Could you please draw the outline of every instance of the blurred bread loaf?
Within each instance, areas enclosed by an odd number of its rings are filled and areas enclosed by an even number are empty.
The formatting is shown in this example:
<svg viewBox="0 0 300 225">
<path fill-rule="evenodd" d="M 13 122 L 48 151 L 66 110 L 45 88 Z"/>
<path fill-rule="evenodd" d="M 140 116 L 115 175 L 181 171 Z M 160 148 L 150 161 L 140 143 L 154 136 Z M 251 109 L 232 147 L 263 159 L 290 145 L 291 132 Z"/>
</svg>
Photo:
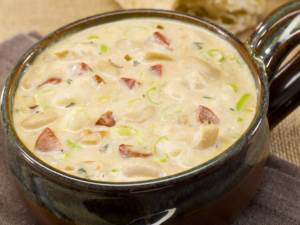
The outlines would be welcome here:
<svg viewBox="0 0 300 225">
<path fill-rule="evenodd" d="M 122 8 L 126 9 L 135 8 L 155 8 L 173 10 L 190 13 L 190 14 L 200 16 L 212 21 L 222 26 L 230 31 L 234 33 L 239 33 L 247 29 L 255 26 L 258 22 L 265 10 L 266 4 L 266 0 L 116 0 Z"/>
<path fill-rule="evenodd" d="M 176 6 L 178 1 L 176 0 L 115 0 L 122 8 L 127 9 L 147 8 L 163 9 L 170 10 L 174 10 Z"/>
</svg>

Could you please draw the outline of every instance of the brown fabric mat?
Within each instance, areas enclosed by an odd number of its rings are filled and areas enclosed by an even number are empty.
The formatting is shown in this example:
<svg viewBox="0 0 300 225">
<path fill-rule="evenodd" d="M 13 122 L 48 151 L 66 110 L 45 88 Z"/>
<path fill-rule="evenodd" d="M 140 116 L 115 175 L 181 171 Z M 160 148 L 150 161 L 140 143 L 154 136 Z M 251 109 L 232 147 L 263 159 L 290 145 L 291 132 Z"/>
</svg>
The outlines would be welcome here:
<svg viewBox="0 0 300 225">
<path fill-rule="evenodd" d="M 249 206 L 240 216 L 233 225 L 300 225 L 300 168 L 288 162 L 271 155 L 266 165 L 263 182 L 255 198 Z M 0 136 L 0 143 L 2 143 L 2 148 L 0 148 L 0 225 L 33 225 L 34 223 L 16 192 L 14 188 L 8 171 L 5 165 L 3 156 L 5 147 L 2 130 Z M 276 154 L 289 160 L 300 164 L 299 138 L 300 136 L 300 110 L 298 109 L 274 130 L 271 137 L 272 142 L 271 147 Z M 5 76 L 10 70 L 22 53 L 41 37 L 34 32 L 29 34 L 21 34 L 7 41 L 0 45 L 0 80 L 2 81 Z"/>
</svg>

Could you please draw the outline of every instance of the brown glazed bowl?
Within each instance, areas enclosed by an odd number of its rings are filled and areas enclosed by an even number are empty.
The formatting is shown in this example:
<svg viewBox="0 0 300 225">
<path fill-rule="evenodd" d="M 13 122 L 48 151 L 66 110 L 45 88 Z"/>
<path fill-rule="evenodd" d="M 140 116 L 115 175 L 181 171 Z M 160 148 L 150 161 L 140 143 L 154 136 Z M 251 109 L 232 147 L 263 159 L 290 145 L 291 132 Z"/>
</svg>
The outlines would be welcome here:
<svg viewBox="0 0 300 225">
<path fill-rule="evenodd" d="M 34 46 L 22 57 L 13 70 L 7 80 L 2 95 L 2 114 L 3 124 L 7 134 L 8 146 L 6 158 L 15 179 L 15 183 L 37 222 L 42 225 L 180 225 L 213 225 L 230 224 L 238 214 L 248 203 L 254 195 L 260 180 L 266 158 L 268 154 L 269 124 L 271 129 L 290 112 L 300 104 L 300 54 L 296 55 L 290 62 L 283 67 L 279 67 L 283 60 L 296 45 L 300 43 L 300 1 L 295 1 L 281 8 L 268 17 L 258 28 L 248 43 L 244 45 L 233 36 L 217 26 L 199 18 L 175 12 L 158 10 L 142 10 L 120 11 L 97 15 L 77 21 L 62 28 L 49 35 Z M 240 139 L 224 152 L 213 159 L 188 171 L 154 180 L 126 183 L 115 183 L 91 181 L 69 175 L 55 169 L 41 161 L 24 146 L 16 134 L 13 124 L 12 112 L 14 96 L 18 82 L 24 71 L 33 61 L 38 54 L 50 45 L 70 34 L 92 26 L 129 18 L 154 18 L 159 18 L 183 21 L 202 27 L 215 33 L 236 48 L 250 68 L 255 79 L 258 92 L 258 105 L 255 118 L 249 128 Z"/>
</svg>

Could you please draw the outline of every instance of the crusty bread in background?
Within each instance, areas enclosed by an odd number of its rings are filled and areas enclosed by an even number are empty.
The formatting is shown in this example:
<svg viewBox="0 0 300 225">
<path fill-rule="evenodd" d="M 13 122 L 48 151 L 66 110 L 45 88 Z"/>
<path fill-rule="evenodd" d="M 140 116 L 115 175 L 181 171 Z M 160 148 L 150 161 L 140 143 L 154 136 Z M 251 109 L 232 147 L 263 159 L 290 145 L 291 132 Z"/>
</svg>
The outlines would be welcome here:
<svg viewBox="0 0 300 225">
<path fill-rule="evenodd" d="M 125 9 L 138 8 L 151 8 L 160 9 L 173 10 L 175 9 L 177 0 L 115 0 L 121 7 Z"/>
<path fill-rule="evenodd" d="M 123 9 L 136 8 L 156 8 L 174 10 L 185 12 L 195 15 L 203 17 L 212 21 L 222 26 L 230 31 L 234 33 L 239 33 L 247 29 L 255 26 L 263 13 L 265 9 L 266 5 L 266 0 L 116 0 L 120 5 Z"/>
</svg>

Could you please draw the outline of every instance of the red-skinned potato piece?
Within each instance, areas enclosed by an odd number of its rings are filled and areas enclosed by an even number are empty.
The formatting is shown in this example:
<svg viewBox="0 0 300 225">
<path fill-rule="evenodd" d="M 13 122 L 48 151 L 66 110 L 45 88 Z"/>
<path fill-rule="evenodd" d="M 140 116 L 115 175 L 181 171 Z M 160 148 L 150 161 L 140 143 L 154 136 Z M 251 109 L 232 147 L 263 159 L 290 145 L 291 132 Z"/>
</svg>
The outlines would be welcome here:
<svg viewBox="0 0 300 225">
<path fill-rule="evenodd" d="M 122 144 L 120 145 L 119 146 L 119 151 L 122 157 L 127 158 L 133 157 L 140 158 L 144 158 L 149 157 L 153 154 L 149 153 L 144 153 L 133 150 L 133 146 L 131 145 Z"/>
<path fill-rule="evenodd" d="M 96 125 L 110 127 L 114 126 L 116 123 L 116 122 L 113 115 L 112 111 L 108 111 L 101 115 L 101 117 L 96 121 Z"/>
<path fill-rule="evenodd" d="M 197 113 L 198 113 L 198 118 L 201 123 L 207 123 L 205 122 L 212 124 L 216 124 L 220 123 L 220 121 L 216 114 L 210 109 L 208 107 L 201 105 L 199 105 Z"/>
<path fill-rule="evenodd" d="M 125 77 L 122 77 L 121 80 L 126 84 L 129 89 L 131 89 L 138 85 L 138 86 L 141 85 L 141 82 L 138 81 L 134 79 Z"/>
<path fill-rule="evenodd" d="M 35 148 L 36 150 L 44 152 L 56 151 L 60 151 L 62 150 L 62 146 L 59 140 L 54 133 L 50 128 L 45 128 L 41 133 L 37 139 L 36 141 Z"/>
<path fill-rule="evenodd" d="M 161 33 L 157 31 L 158 32 L 154 32 L 154 34 L 153 34 L 156 40 L 160 42 L 162 44 L 167 46 L 168 48 L 170 45 L 170 43 L 168 39 Z"/>
<path fill-rule="evenodd" d="M 82 75 L 89 71 L 93 71 L 91 67 L 86 63 L 82 62 L 78 63 L 76 63 L 72 65 L 71 70 L 72 71 L 70 71 L 72 75 L 77 76 Z"/>
<path fill-rule="evenodd" d="M 47 84 L 58 84 L 62 82 L 62 79 L 57 77 L 52 77 L 48 79 L 42 83 L 38 85 L 38 89 L 39 88 Z"/>
<path fill-rule="evenodd" d="M 92 68 L 87 64 L 83 62 L 82 61 L 79 65 L 79 68 L 83 71 L 92 71 Z"/>
<path fill-rule="evenodd" d="M 163 69 L 163 65 L 161 64 L 157 64 L 152 66 L 151 65 L 150 70 L 159 76 L 162 76 Z"/>
</svg>

